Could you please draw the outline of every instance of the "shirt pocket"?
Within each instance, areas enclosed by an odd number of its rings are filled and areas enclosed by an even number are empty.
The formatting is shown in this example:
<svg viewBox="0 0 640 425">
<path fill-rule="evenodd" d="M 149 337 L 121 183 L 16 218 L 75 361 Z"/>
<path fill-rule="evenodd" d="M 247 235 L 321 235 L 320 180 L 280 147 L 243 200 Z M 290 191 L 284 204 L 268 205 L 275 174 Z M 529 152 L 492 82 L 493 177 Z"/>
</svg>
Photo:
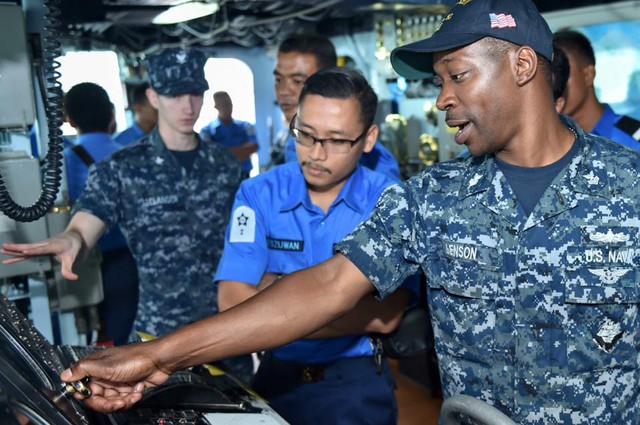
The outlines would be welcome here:
<svg viewBox="0 0 640 425">
<path fill-rule="evenodd" d="M 640 299 L 638 288 L 638 267 L 636 258 L 638 251 L 637 246 L 617 245 L 605 240 L 601 243 L 588 242 L 579 246 L 570 247 L 568 251 L 568 265 L 563 274 L 566 307 L 567 311 L 566 340 L 567 359 L 569 370 L 576 373 L 613 368 L 637 367 L 637 354 L 640 349 L 638 306 Z"/>
<path fill-rule="evenodd" d="M 428 281 L 432 318 L 440 350 L 449 355 L 478 363 L 488 364 L 492 362 L 495 341 L 496 315 L 496 298 L 498 294 L 500 274 L 499 260 L 500 256 L 497 249 L 484 246 L 443 241 L 428 259 Z"/>
</svg>

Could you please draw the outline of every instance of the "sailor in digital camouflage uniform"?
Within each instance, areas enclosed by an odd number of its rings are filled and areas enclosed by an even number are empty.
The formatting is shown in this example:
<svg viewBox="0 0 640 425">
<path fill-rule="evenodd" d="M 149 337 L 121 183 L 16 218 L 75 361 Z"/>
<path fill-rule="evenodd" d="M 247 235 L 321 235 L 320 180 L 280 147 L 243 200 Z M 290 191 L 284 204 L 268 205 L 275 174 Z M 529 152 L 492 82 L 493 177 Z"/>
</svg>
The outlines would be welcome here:
<svg viewBox="0 0 640 425">
<path fill-rule="evenodd" d="M 76 220 L 89 216 L 98 221 L 96 231 L 119 225 L 135 258 L 139 270 L 140 292 L 138 308 L 133 330 L 160 336 L 217 312 L 217 291 L 213 279 L 224 245 L 224 233 L 236 190 L 241 180 L 241 168 L 225 149 L 214 143 L 201 143 L 193 128 L 203 103 L 203 94 L 208 88 L 203 69 L 206 58 L 203 53 L 196 50 L 168 49 L 146 60 L 151 87 L 147 92 L 150 102 L 159 112 L 158 126 L 146 137 L 92 168 L 83 195 L 74 206 Z M 252 366 L 249 358 L 238 373 L 250 378 Z"/>
<path fill-rule="evenodd" d="M 137 262 L 140 276 L 140 301 L 134 329 L 159 336 L 216 312 L 216 295 L 213 278 L 224 243 L 224 230 L 239 180 L 239 169 L 226 152 L 215 145 L 199 143 L 196 133 L 189 134 L 188 151 L 177 147 L 168 148 L 161 135 L 164 129 L 180 126 L 191 128 L 198 116 L 203 94 L 208 88 L 203 69 L 205 58 L 201 52 L 194 50 L 170 49 L 147 59 L 147 66 L 151 86 L 156 95 L 149 99 L 159 110 L 159 125 L 139 143 L 124 150 L 93 170 L 84 195 L 75 206 L 76 210 L 90 213 L 101 219 L 108 226 L 119 223 L 128 240 Z M 180 115 L 173 117 L 166 116 L 175 111 L 162 104 L 163 100 L 173 103 L 179 102 Z"/>
<path fill-rule="evenodd" d="M 521 424 L 640 424 L 639 378 L 638 251 L 640 220 L 638 180 L 640 156 L 608 140 L 587 134 L 569 119 L 561 120 L 575 135 L 575 144 L 558 162 L 528 173 L 490 154 L 437 165 L 404 186 L 394 186 L 388 191 L 369 221 L 337 247 L 373 282 L 382 297 L 393 291 L 403 275 L 422 266 L 429 283 L 429 297 L 445 398 L 460 393 L 488 401 Z M 396 49 L 391 60 L 399 74 L 412 79 L 428 77 L 430 52 L 450 51 L 488 35 L 531 47 L 550 60 L 551 34 L 529 0 L 475 1 L 456 4 L 432 38 Z M 481 132 L 482 122 L 469 122 L 457 99 L 447 99 L 450 84 L 463 85 L 468 73 L 479 72 L 452 55 L 449 68 L 440 65 L 438 83 L 443 84 L 438 106 L 446 110 L 448 122 L 462 127 L 457 137 L 461 140 Z M 526 202 L 527 192 L 539 187 L 539 197 Z M 520 184 L 516 180 L 534 179 Z"/>
<path fill-rule="evenodd" d="M 467 146 L 472 156 L 437 164 L 407 182 L 388 187 L 370 218 L 335 248 L 340 253 L 321 264 L 286 276 L 245 303 L 148 346 L 137 346 L 127 350 L 114 349 L 79 362 L 61 376 L 67 382 L 88 376 L 119 381 L 95 390 L 108 391 L 110 398 L 92 396 L 84 402 L 101 411 L 130 406 L 141 398 L 140 388 L 156 384 L 159 374 L 223 356 L 280 345 L 309 333 L 351 308 L 360 298 L 374 290 L 383 298 L 396 289 L 406 276 L 421 268 L 427 274 L 428 292 L 444 395 L 466 394 L 488 402 L 520 424 L 640 424 L 640 337 L 638 247 L 640 240 L 640 154 L 607 139 L 585 133 L 574 122 L 555 113 L 551 85 L 552 33 L 530 0 L 461 0 L 447 13 L 439 29 L 428 39 L 393 50 L 390 61 L 399 74 L 409 79 L 423 79 L 435 71 L 434 81 L 440 88 L 437 103 L 450 127 L 459 127 L 454 140 Z M 268 323 L 257 323 L 256 316 L 271 318 Z"/>
</svg>

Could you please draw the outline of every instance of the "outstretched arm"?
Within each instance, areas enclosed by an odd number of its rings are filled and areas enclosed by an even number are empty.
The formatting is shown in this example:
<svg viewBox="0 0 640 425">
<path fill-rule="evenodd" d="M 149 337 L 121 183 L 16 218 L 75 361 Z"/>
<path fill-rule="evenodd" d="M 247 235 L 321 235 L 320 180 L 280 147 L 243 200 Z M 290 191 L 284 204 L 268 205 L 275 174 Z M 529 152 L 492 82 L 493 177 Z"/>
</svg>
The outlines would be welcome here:
<svg viewBox="0 0 640 425">
<path fill-rule="evenodd" d="M 390 333 L 395 330 L 400 323 L 404 312 L 410 301 L 412 296 L 411 292 L 407 289 L 400 289 L 395 292 L 383 300 L 378 300 L 373 294 L 368 294 L 361 299 L 355 308 L 331 323 L 307 337 L 312 339 L 336 337 L 340 336 L 349 335 L 371 333 L 380 333 L 385 334 Z"/>
<path fill-rule="evenodd" d="M 310 339 L 318 339 L 370 333 L 389 333 L 396 329 L 402 318 L 404 312 L 412 297 L 411 290 L 401 288 L 382 301 L 371 294 L 364 296 L 353 309 L 341 317 L 315 332 L 306 338 Z M 282 275 L 266 273 L 263 277 L 259 286 L 252 285 L 240 282 L 228 281 L 220 281 L 218 288 L 218 301 L 219 311 L 224 311 L 244 301 L 282 279 Z"/>
<path fill-rule="evenodd" d="M 101 351 L 78 362 L 61 376 L 64 381 L 74 381 L 89 377 L 93 395 L 85 401 L 88 406 L 103 413 L 130 407 L 141 398 L 143 389 L 163 383 L 171 372 L 188 367 L 238 355 L 277 347 L 304 337 L 352 309 L 362 297 L 374 289 L 370 282 L 346 257 L 339 254 L 317 266 L 283 277 L 279 282 L 237 306 L 229 310 L 193 324 L 169 335 L 150 342 Z"/>
<path fill-rule="evenodd" d="M 79 277 L 71 270 L 76 259 L 82 260 L 95 244 L 106 228 L 105 223 L 91 213 L 79 212 L 74 215 L 65 231 L 58 235 L 40 242 L 25 244 L 4 243 L 0 253 L 12 257 L 3 261 L 3 264 L 13 264 L 34 256 L 53 255 L 60 261 L 62 266 L 61 270 L 62 276 L 68 279 L 75 280 Z"/>
</svg>

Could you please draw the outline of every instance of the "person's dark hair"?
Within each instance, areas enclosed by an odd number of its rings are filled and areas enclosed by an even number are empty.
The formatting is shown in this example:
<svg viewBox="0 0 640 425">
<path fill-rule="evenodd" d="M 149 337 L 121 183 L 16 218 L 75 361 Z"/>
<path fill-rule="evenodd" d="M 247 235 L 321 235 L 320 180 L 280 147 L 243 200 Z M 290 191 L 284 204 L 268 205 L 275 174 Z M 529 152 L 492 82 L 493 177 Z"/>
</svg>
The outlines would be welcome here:
<svg viewBox="0 0 640 425">
<path fill-rule="evenodd" d="M 311 94 L 320 96 L 331 99 L 358 99 L 360 107 L 360 114 L 361 120 L 367 129 L 372 125 L 375 117 L 378 101 L 377 95 L 362 74 L 354 69 L 333 67 L 322 70 L 309 77 L 302 89 L 299 100 L 299 104 L 302 105 L 306 96 Z"/>
<path fill-rule="evenodd" d="M 102 132 L 108 133 L 113 113 L 112 104 L 106 91 L 98 85 L 93 83 L 86 82 L 75 85 L 66 93 L 64 104 L 69 119 L 74 121 L 81 133 Z"/>
<path fill-rule="evenodd" d="M 587 65 L 595 65 L 596 61 L 594 51 L 590 41 L 586 36 L 579 32 L 572 30 L 560 30 L 554 34 L 554 44 L 561 48 L 569 51 L 580 56 L 585 61 Z"/>
<path fill-rule="evenodd" d="M 485 37 L 480 41 L 484 46 L 487 50 L 487 52 L 492 59 L 496 60 L 502 60 L 505 55 L 509 52 L 518 48 L 518 46 L 511 42 L 491 37 Z"/>
<path fill-rule="evenodd" d="M 141 83 L 133 87 L 131 91 L 131 105 L 141 105 L 147 103 L 148 101 L 146 94 L 146 90 L 150 87 L 149 83 Z"/>
<path fill-rule="evenodd" d="M 318 34 L 296 34 L 288 37 L 279 45 L 278 53 L 291 53 L 293 52 L 312 55 L 316 58 L 318 69 L 323 69 L 337 66 L 337 56 L 334 45 L 328 38 Z"/>
<path fill-rule="evenodd" d="M 214 101 L 222 98 L 226 98 L 230 99 L 230 95 L 225 91 L 218 91 L 214 93 L 213 96 Z"/>
<path fill-rule="evenodd" d="M 554 43 L 553 50 L 553 60 L 551 64 L 551 67 L 553 94 L 554 101 L 563 95 L 565 91 L 570 72 L 570 65 L 567 57 L 563 50 Z"/>
</svg>

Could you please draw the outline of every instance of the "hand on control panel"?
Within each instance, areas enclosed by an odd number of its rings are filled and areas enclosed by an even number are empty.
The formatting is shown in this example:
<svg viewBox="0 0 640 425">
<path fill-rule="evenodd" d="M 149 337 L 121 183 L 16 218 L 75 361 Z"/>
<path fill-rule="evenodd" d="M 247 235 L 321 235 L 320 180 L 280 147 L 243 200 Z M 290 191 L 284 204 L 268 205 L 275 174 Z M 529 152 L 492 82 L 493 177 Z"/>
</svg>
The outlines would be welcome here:
<svg viewBox="0 0 640 425">
<path fill-rule="evenodd" d="M 98 351 L 81 360 L 65 371 L 60 375 L 62 380 L 70 383 L 83 380 L 89 376 L 91 380 L 87 383 L 91 392 L 91 397 L 85 397 L 81 392 L 77 392 L 72 396 L 83 401 L 87 406 L 101 413 L 108 413 L 129 408 L 142 399 L 144 389 L 162 385 L 169 377 L 170 373 L 162 370 L 158 367 L 150 354 L 154 352 L 153 341 Z"/>
</svg>

